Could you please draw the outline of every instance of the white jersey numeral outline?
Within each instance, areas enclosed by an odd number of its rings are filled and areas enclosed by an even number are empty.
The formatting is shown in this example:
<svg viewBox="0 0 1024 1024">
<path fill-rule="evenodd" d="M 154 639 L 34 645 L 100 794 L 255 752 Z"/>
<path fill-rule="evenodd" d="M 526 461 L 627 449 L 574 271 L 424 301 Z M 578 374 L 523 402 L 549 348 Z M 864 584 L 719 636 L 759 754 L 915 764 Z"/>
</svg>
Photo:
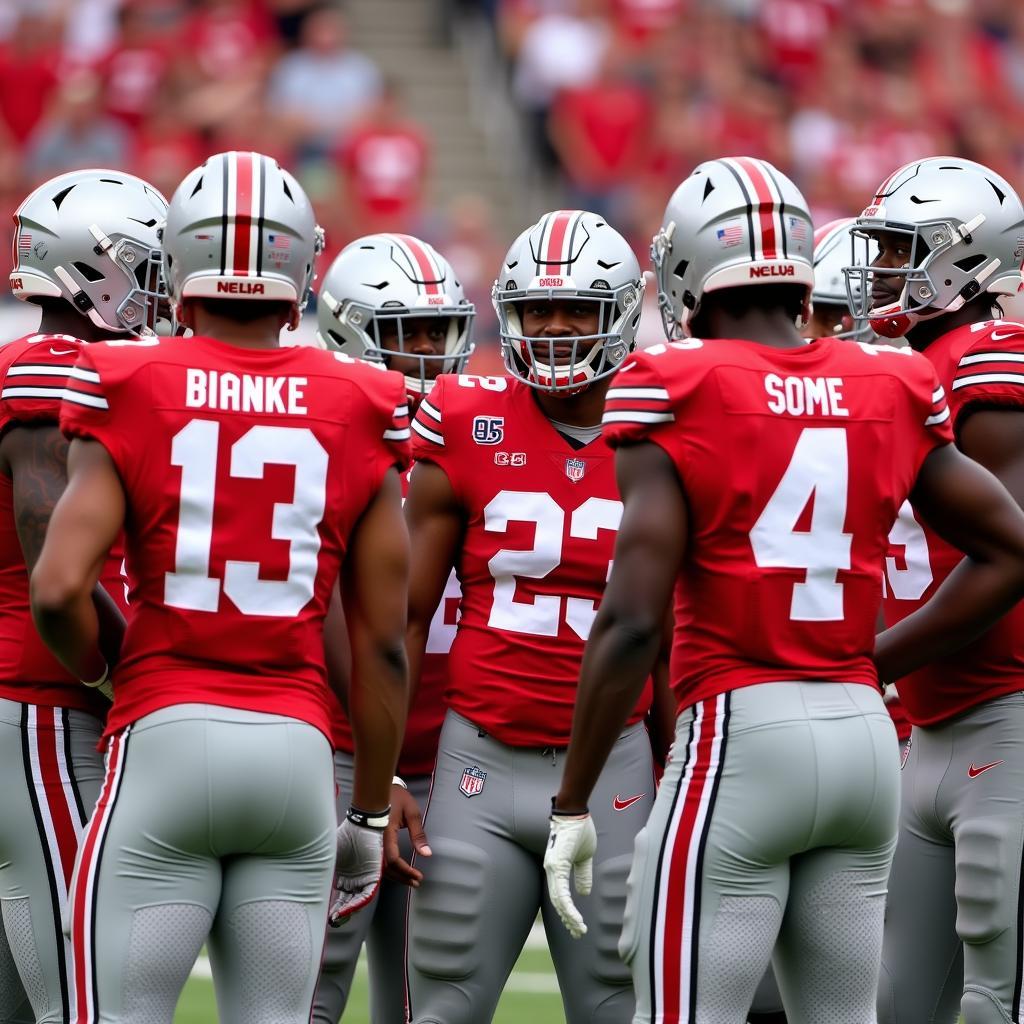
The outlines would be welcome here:
<svg viewBox="0 0 1024 1024">
<path fill-rule="evenodd" d="M 806 580 L 794 584 L 790 612 L 791 621 L 836 621 L 844 618 L 843 585 L 838 582 L 838 571 L 850 569 L 852 534 L 844 532 L 848 490 L 848 455 L 846 429 L 807 427 L 801 432 L 786 470 L 749 534 L 755 562 L 761 568 L 806 569 Z M 809 530 L 797 531 L 795 525 L 813 497 L 813 506 Z"/>
<path fill-rule="evenodd" d="M 230 476 L 240 479 L 262 479 L 267 465 L 292 466 L 296 470 L 293 501 L 274 503 L 271 538 L 289 542 L 289 570 L 286 580 L 261 580 L 259 562 L 232 560 L 225 562 L 223 582 L 210 576 L 220 424 L 214 420 L 193 419 L 172 438 L 171 465 L 182 468 L 174 570 L 165 574 L 164 602 L 167 606 L 196 611 L 217 612 L 221 589 L 242 614 L 287 617 L 296 616 L 313 597 L 321 541 L 318 528 L 325 510 L 328 454 L 309 428 L 259 425 L 251 428 L 230 447 Z"/>
<path fill-rule="evenodd" d="M 905 568 L 899 568 L 894 557 L 887 556 L 885 562 L 885 578 L 892 595 L 897 600 L 918 601 L 923 596 L 934 579 L 926 536 L 915 515 L 909 500 L 905 500 L 889 535 L 890 546 L 903 547 Z"/>
<path fill-rule="evenodd" d="M 562 619 L 583 640 L 587 639 L 597 611 L 596 601 L 554 594 L 536 595 L 531 603 L 514 600 L 519 578 L 542 579 L 558 568 L 562 561 L 566 512 L 547 492 L 529 492 L 502 490 L 484 508 L 484 528 L 489 532 L 506 533 L 511 522 L 533 524 L 535 528 L 533 547 L 526 549 L 500 549 L 487 563 L 494 582 L 493 602 L 488 621 L 488 627 L 529 635 L 557 637 Z M 569 515 L 568 538 L 596 541 L 601 530 L 618 532 L 623 510 L 622 501 L 590 496 Z M 611 574 L 610 560 L 604 579 Z"/>
</svg>

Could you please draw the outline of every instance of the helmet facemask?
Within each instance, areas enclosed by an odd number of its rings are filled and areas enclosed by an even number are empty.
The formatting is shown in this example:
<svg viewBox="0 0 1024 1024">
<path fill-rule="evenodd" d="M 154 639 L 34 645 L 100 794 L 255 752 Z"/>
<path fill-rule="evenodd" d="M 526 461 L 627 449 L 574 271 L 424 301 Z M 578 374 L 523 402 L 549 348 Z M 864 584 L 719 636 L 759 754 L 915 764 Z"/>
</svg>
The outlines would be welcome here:
<svg viewBox="0 0 1024 1024">
<path fill-rule="evenodd" d="M 354 301 L 339 304 L 327 291 L 321 293 L 320 301 L 328 304 L 337 326 L 350 336 L 356 334 L 362 345 L 361 359 L 389 366 L 392 356 L 399 355 L 417 362 L 419 372 L 403 374 L 409 395 L 425 395 L 429 393 L 437 376 L 442 373 L 459 373 L 463 371 L 475 347 L 472 343 L 472 326 L 475 315 L 474 307 L 413 308 L 398 306 L 376 309 Z M 447 322 L 444 353 L 426 354 L 408 350 L 406 340 L 410 333 L 407 327 L 408 321 L 434 319 Z M 327 340 L 340 349 L 346 337 L 329 325 L 326 329 Z M 384 343 L 393 340 L 394 348 Z"/>
<path fill-rule="evenodd" d="M 624 332 L 634 337 L 641 306 L 643 282 L 640 278 L 639 286 L 631 282 L 610 293 L 596 288 L 572 291 L 569 295 L 597 305 L 598 332 L 585 335 L 546 337 L 525 335 L 522 325 L 521 307 L 526 301 L 561 300 L 568 296 L 564 289 L 552 289 L 544 293 L 532 290 L 528 293 L 495 289 L 495 307 L 498 315 L 503 359 L 509 374 L 532 388 L 556 394 L 571 395 L 614 373 L 634 346 L 624 338 Z"/>
<path fill-rule="evenodd" d="M 905 266 L 893 268 L 858 261 L 858 253 L 854 254 L 854 265 L 844 269 L 849 300 L 856 317 L 865 319 L 874 332 L 888 338 L 901 337 L 918 322 L 955 312 L 986 290 L 986 283 L 1001 266 L 998 258 L 987 259 L 982 253 L 969 251 L 972 235 L 985 221 L 985 216 L 981 214 L 961 225 L 942 219 L 911 225 L 861 218 L 853 233 L 855 246 L 859 238 L 864 245 L 883 234 L 906 238 L 910 254 Z M 894 301 L 875 306 L 870 290 L 876 275 L 903 279 L 899 295 Z"/>
</svg>

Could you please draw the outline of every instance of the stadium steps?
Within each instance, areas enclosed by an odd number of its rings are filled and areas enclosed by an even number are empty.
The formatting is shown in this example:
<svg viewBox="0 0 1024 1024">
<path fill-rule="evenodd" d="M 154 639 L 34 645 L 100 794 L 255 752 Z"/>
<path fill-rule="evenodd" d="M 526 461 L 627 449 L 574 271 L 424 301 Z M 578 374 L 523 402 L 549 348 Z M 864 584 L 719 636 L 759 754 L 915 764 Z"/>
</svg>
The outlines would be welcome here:
<svg viewBox="0 0 1024 1024">
<path fill-rule="evenodd" d="M 526 149 L 517 142 L 520 126 L 501 82 L 494 79 L 501 75 L 486 24 L 469 21 L 455 24 L 451 41 L 445 38 L 441 0 L 347 0 L 346 9 L 352 45 L 374 58 L 385 75 L 397 82 L 407 111 L 426 129 L 432 140 L 432 169 L 427 205 L 443 211 L 454 198 L 467 193 L 477 193 L 487 199 L 502 237 L 512 238 L 543 208 L 546 197 L 537 195 L 521 156 Z"/>
</svg>

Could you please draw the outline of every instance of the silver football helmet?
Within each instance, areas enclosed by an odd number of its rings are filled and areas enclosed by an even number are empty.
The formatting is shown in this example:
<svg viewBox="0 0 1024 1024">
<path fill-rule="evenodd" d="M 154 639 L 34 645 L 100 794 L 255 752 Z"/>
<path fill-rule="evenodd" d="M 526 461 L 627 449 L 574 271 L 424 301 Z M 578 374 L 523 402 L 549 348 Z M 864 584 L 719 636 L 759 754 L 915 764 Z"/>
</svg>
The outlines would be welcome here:
<svg viewBox="0 0 1024 1024">
<path fill-rule="evenodd" d="M 868 265 L 851 266 L 847 272 L 850 301 L 857 302 L 858 314 L 868 318 L 874 332 L 890 338 L 901 337 L 917 322 L 956 311 L 979 294 L 1015 295 L 1022 287 L 1021 263 L 1024 258 L 1024 206 L 1011 184 L 983 165 L 958 157 L 935 157 L 906 164 L 881 183 L 872 202 L 856 220 L 856 230 L 872 237 L 884 232 L 906 237 L 911 254 L 902 268 L 873 268 Z M 871 283 L 875 273 L 904 278 L 899 300 L 876 307 L 872 306 Z"/>
<path fill-rule="evenodd" d="M 839 320 L 834 322 L 853 321 L 849 329 L 839 330 L 833 336 L 861 342 L 871 342 L 875 336 L 865 317 L 856 315 L 860 305 L 851 303 L 844 269 L 852 263 L 870 263 L 877 257 L 878 247 L 876 242 L 854 232 L 855 217 L 838 218 L 815 230 L 813 259 L 814 275 L 812 302 L 816 310 L 825 307 L 835 307 Z M 859 283 L 856 294 L 859 297 Z"/>
<path fill-rule="evenodd" d="M 9 281 L 14 296 L 24 301 L 42 298 L 64 299 L 99 328 L 118 333 L 154 333 L 166 296 L 160 273 L 160 243 L 158 229 L 167 214 L 167 202 L 155 188 L 139 178 L 111 169 L 86 169 L 59 175 L 39 187 L 22 202 L 14 214 L 14 264 Z"/>
<path fill-rule="evenodd" d="M 338 255 L 325 275 L 318 297 L 318 338 L 325 346 L 341 350 L 351 357 L 384 364 L 394 352 L 382 346 L 382 329 L 393 326 L 397 332 L 398 353 L 418 360 L 419 373 L 405 375 L 407 389 L 412 395 L 429 393 L 437 373 L 462 372 L 473 350 L 472 329 L 475 312 L 449 262 L 430 245 L 410 235 L 381 233 L 354 240 Z M 443 354 L 430 355 L 405 351 L 405 323 L 425 317 L 435 317 L 446 324 L 446 340 Z"/>
<path fill-rule="evenodd" d="M 510 375 L 535 388 L 553 392 L 575 391 L 614 373 L 635 346 L 645 282 L 639 264 L 628 242 L 600 216 L 586 211 L 560 210 L 546 214 L 517 238 L 507 253 L 491 293 L 498 320 L 503 358 Z M 527 299 L 561 299 L 576 297 L 599 305 L 599 333 L 567 338 L 527 337 L 523 332 L 519 306 Z M 562 354 L 571 341 L 570 353 Z"/>
<path fill-rule="evenodd" d="M 188 298 L 273 300 L 291 303 L 301 310 L 308 298 L 314 275 L 314 262 L 324 243 L 323 230 L 316 225 L 311 203 L 297 180 L 271 158 L 258 153 L 232 151 L 214 155 L 186 176 L 171 199 L 163 234 L 164 272 L 172 301 L 177 305 Z"/>
<path fill-rule="evenodd" d="M 764 160 L 742 157 L 704 161 L 678 187 L 668 203 L 660 230 L 655 234 L 650 251 L 658 288 L 658 300 L 666 336 L 671 340 L 689 336 L 689 327 L 706 292 L 741 286 L 764 284 L 794 284 L 806 286 L 808 301 L 813 285 L 813 228 L 805 199 L 791 180 Z"/>
</svg>

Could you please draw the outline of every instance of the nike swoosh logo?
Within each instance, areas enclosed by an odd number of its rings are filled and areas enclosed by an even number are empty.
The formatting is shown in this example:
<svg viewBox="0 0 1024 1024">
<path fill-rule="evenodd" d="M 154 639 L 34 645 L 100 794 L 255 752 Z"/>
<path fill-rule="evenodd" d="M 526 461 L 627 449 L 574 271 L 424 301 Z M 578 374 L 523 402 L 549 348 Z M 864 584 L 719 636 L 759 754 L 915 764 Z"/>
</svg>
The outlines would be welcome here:
<svg viewBox="0 0 1024 1024">
<path fill-rule="evenodd" d="M 78 351 L 77 349 L 59 350 L 51 347 L 49 351 L 53 355 L 57 356 L 69 354 L 73 354 Z"/>
<path fill-rule="evenodd" d="M 973 762 L 969 765 L 968 772 L 968 777 L 973 779 L 992 768 L 1005 763 L 1003 759 L 1002 759 L 980 766 L 975 766 Z"/>
<path fill-rule="evenodd" d="M 1018 331 L 1000 332 L 996 331 L 992 331 L 989 337 L 991 341 L 1001 341 L 1012 337 L 1019 336 L 1020 332 Z"/>
<path fill-rule="evenodd" d="M 637 795 L 624 799 L 617 795 L 613 799 L 613 808 L 617 811 L 625 810 L 643 798 L 646 794 L 642 793 Z"/>
</svg>

